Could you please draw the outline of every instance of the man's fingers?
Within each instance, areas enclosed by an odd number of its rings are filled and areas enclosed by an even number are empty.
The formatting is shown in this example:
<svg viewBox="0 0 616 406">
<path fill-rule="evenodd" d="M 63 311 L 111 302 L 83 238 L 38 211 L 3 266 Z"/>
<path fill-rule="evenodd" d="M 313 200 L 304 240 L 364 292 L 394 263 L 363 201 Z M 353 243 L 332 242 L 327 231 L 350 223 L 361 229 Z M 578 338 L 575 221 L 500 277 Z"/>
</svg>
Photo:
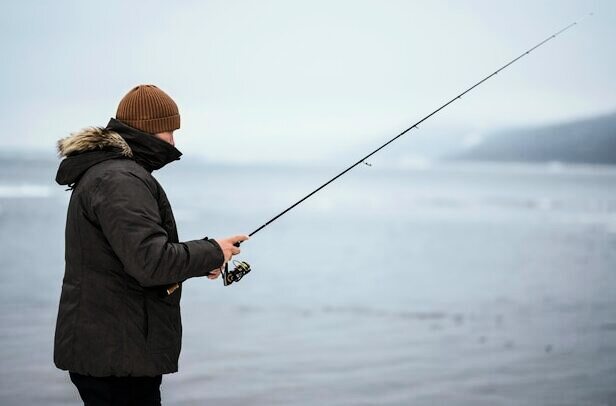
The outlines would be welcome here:
<svg viewBox="0 0 616 406">
<path fill-rule="evenodd" d="M 217 240 L 223 251 L 224 256 L 226 262 L 230 261 L 232 256 L 240 254 L 239 243 L 240 243 L 249 239 L 249 235 L 234 235 L 236 236 L 225 238 L 226 239 Z M 236 243 L 239 246 L 235 246 Z"/>
<path fill-rule="evenodd" d="M 249 239 L 249 236 L 247 235 L 237 235 L 232 237 L 231 236 L 231 240 L 235 242 L 241 242 L 245 241 Z"/>
</svg>

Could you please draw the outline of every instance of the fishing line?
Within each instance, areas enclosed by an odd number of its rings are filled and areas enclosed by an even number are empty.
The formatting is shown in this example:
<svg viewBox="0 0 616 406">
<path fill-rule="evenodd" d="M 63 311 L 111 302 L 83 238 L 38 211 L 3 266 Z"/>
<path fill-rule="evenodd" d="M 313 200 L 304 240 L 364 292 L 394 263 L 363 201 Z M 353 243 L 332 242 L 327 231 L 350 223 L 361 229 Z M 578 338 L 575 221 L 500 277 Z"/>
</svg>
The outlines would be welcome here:
<svg viewBox="0 0 616 406">
<path fill-rule="evenodd" d="M 428 114 L 406 129 L 372 151 L 333 177 L 311 192 L 284 210 L 250 233 L 248 237 L 251 237 L 268 226 L 275 221 L 312 196 L 360 164 L 371 166 L 366 160 L 413 129 L 418 129 L 421 124 L 447 107 L 454 102 L 460 99 L 468 93 L 533 51 L 576 25 L 587 17 L 592 16 L 592 12 L 577 20 L 571 23 L 543 40 L 477 82 L 433 111 Z M 247 263 L 242 261 L 232 271 L 228 271 L 228 265 L 225 265 L 225 269 L 223 272 L 223 281 L 226 286 L 240 279 L 250 271 L 250 267 Z M 235 246 L 240 247 L 240 242 L 236 242 Z"/>
</svg>

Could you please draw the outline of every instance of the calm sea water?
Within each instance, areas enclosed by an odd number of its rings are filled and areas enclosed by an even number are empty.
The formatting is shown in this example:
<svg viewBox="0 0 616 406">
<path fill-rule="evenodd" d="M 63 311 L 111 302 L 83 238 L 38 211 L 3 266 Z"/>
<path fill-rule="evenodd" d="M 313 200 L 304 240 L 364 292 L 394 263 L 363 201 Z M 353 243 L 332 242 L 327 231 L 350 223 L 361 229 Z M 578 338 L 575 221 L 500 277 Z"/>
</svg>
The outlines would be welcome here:
<svg viewBox="0 0 616 406">
<path fill-rule="evenodd" d="M 378 166 L 358 168 L 243 244 L 241 259 L 249 261 L 254 271 L 238 284 L 224 288 L 220 280 L 197 279 L 186 282 L 183 299 L 184 340 L 179 373 L 163 377 L 163 403 L 177 405 L 434 405 L 616 405 L 616 168 L 543 165 L 488 165 L 453 163 L 418 168 L 396 169 Z M 80 401 L 65 372 L 55 369 L 52 360 L 54 326 L 64 266 L 64 223 L 69 193 L 53 183 L 57 161 L 5 159 L 0 162 L 0 328 L 0 405 L 77 405 Z M 156 173 L 173 205 L 182 240 L 250 232 L 336 172 L 338 168 L 219 167 L 179 161 Z"/>
</svg>

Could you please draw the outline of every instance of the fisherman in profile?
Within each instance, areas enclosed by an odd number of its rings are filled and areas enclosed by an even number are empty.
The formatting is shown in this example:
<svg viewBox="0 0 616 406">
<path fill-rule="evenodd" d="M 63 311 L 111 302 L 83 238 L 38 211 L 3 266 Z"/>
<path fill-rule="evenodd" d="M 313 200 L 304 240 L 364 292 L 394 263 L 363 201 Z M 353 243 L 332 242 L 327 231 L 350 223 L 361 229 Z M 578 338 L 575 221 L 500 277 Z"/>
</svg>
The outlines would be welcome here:
<svg viewBox="0 0 616 406">
<path fill-rule="evenodd" d="M 180 242 L 171 206 L 161 185 L 151 173 L 180 158 L 182 154 L 174 145 L 174 131 L 180 128 L 180 117 L 176 103 L 162 90 L 152 85 L 139 85 L 130 90 L 119 103 L 116 115 L 105 128 L 90 127 L 58 141 L 58 152 L 63 157 L 56 176 L 57 183 L 68 186 L 72 192 L 68 208 L 65 235 L 65 269 L 55 333 L 54 360 L 56 367 L 67 370 L 85 405 L 161 405 L 160 387 L 162 375 L 178 371 L 182 329 L 180 313 L 181 284 L 189 278 L 205 276 L 216 279 L 227 262 L 241 250 L 234 245 L 249 238 L 243 235 L 219 239 L 209 238 Z"/>
</svg>

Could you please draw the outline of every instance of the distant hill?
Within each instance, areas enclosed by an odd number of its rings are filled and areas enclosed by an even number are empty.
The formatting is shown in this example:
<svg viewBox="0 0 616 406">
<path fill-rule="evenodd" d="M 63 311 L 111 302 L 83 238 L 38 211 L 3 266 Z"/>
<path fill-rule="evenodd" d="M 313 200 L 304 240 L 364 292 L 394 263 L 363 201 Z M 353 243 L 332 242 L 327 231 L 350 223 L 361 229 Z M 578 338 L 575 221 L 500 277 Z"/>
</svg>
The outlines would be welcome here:
<svg viewBox="0 0 616 406">
<path fill-rule="evenodd" d="M 453 156 L 454 159 L 490 161 L 546 162 L 554 161 L 576 163 L 616 164 L 616 113 L 608 115 L 565 123 L 535 128 L 523 128 L 497 132 L 486 138 L 479 144 L 460 154 Z"/>
</svg>

